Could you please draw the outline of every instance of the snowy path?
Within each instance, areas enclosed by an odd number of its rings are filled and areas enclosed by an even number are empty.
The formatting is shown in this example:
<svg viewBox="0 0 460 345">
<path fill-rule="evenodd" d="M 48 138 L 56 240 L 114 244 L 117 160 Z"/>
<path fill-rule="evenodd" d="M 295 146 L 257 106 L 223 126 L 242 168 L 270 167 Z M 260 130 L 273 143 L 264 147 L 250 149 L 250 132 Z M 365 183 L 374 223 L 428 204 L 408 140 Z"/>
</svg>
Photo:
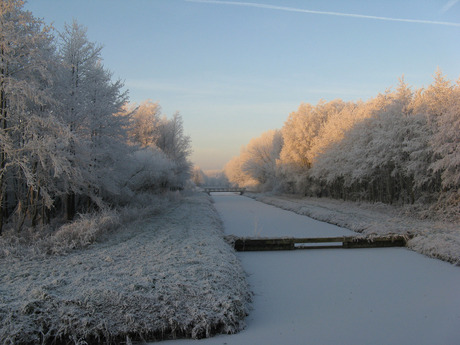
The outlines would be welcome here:
<svg viewBox="0 0 460 345">
<path fill-rule="evenodd" d="M 460 343 L 460 268 L 438 260 L 428 258 L 403 248 L 382 249 L 354 249 L 312 250 L 288 252 L 250 252 L 238 254 L 248 275 L 248 280 L 254 293 L 253 309 L 247 320 L 247 328 L 239 334 L 227 336 L 217 336 L 212 339 L 167 341 L 167 344 L 355 344 L 425 344 L 456 345 Z M 332 236 L 346 234 L 348 230 L 316 221 L 239 196 L 215 195 L 215 205 L 223 220 L 226 233 L 238 235 L 283 236 Z"/>
</svg>

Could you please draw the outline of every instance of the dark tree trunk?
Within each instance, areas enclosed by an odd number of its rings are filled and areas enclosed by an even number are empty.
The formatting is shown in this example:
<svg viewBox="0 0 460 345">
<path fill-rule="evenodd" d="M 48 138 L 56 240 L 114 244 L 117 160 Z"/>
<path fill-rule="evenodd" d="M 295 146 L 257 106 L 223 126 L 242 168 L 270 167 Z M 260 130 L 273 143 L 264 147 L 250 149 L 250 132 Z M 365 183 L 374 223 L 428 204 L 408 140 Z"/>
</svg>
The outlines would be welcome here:
<svg viewBox="0 0 460 345">
<path fill-rule="evenodd" d="M 76 211 L 75 193 L 71 192 L 66 196 L 66 217 L 69 221 L 73 220 L 75 215 Z"/>
</svg>

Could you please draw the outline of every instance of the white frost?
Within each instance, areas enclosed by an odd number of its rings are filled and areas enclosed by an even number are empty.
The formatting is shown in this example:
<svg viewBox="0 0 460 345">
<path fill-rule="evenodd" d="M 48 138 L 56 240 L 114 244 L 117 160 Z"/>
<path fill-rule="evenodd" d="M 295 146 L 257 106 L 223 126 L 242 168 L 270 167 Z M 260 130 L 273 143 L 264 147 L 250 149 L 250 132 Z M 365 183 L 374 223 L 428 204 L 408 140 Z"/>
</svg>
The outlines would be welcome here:
<svg viewBox="0 0 460 345">
<path fill-rule="evenodd" d="M 133 340 L 142 336 L 148 339 L 179 336 L 198 337 L 209 336 L 216 332 L 233 333 L 239 331 L 244 325 L 243 320 L 247 313 L 250 296 L 244 273 L 232 249 L 224 242 L 221 221 L 206 195 L 195 195 L 171 204 L 167 213 L 140 220 L 114 233 L 104 242 L 96 243 L 85 249 L 76 250 L 66 255 L 27 258 L 7 257 L 0 259 L 0 339 L 6 343 L 41 343 L 44 338 L 50 340 L 56 337 L 74 343 L 84 340 L 94 340 L 125 341 L 128 334 Z"/>
</svg>

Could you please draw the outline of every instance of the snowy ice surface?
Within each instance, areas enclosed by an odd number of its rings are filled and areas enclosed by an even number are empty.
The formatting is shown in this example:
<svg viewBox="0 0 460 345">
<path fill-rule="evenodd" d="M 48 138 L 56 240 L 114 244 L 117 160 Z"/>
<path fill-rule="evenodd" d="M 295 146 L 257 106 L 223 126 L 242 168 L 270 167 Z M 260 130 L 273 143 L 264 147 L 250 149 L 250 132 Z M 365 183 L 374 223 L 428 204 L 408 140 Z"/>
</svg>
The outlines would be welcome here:
<svg viewBox="0 0 460 345">
<path fill-rule="evenodd" d="M 348 236 L 356 235 L 356 233 L 344 228 L 334 225 L 319 221 L 275 207 L 256 202 L 248 198 L 239 198 L 234 195 L 225 195 L 228 197 L 220 197 L 217 193 L 214 195 L 215 201 L 215 205 L 220 212 L 221 218 L 224 224 L 226 234 L 244 237 L 325 237 Z"/>
<path fill-rule="evenodd" d="M 247 319 L 247 328 L 238 334 L 225 336 L 220 335 L 210 339 L 165 341 L 165 344 L 239 344 L 341 344 L 345 345 L 378 344 L 460 345 L 460 268 L 445 262 L 427 257 L 404 248 L 379 248 L 375 249 L 334 249 L 275 252 L 255 252 L 237 253 L 248 275 L 248 280 L 254 294 L 253 309 Z M 215 206 L 223 218 L 226 233 L 231 234 L 233 230 L 239 235 L 254 236 L 254 226 L 250 214 L 261 222 L 262 233 L 273 235 L 280 228 L 277 219 L 281 215 L 271 207 L 240 196 L 228 196 L 215 194 Z M 285 211 L 289 215 L 284 218 L 281 236 L 290 235 L 290 215 L 295 225 L 297 216 Z M 314 226 L 315 235 L 322 231 L 326 237 L 330 234 L 330 224 L 319 223 Z M 249 232 L 244 234 L 243 223 L 237 215 L 252 221 L 245 229 Z M 304 232 L 310 232 L 307 226 Z"/>
<path fill-rule="evenodd" d="M 73 344 L 85 344 L 84 340 L 126 341 L 128 332 L 133 340 L 137 334 L 149 339 L 177 336 L 199 337 L 208 336 L 215 332 L 235 332 L 243 328 L 251 297 L 244 272 L 231 247 L 224 242 L 221 221 L 208 196 L 203 193 L 187 197 L 179 202 L 171 203 L 168 212 L 135 222 L 115 232 L 105 241 L 63 255 L 28 257 L 6 257 L 0 259 L 0 344 L 31 343 L 41 344 L 43 339 L 52 342 L 54 338 Z"/>
</svg>

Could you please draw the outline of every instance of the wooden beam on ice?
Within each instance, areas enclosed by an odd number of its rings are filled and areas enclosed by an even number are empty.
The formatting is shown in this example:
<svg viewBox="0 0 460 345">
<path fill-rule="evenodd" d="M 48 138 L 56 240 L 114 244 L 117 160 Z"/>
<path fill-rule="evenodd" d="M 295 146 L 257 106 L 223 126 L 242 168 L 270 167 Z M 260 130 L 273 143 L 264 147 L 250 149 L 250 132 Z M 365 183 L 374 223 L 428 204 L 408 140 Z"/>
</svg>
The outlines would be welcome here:
<svg viewBox="0 0 460 345">
<path fill-rule="evenodd" d="M 402 235 L 388 235 L 390 236 L 372 237 L 363 237 L 359 236 L 353 237 L 295 238 L 242 238 L 231 236 L 227 237 L 227 240 L 232 243 L 236 251 L 260 251 L 283 250 L 306 249 L 321 249 L 344 248 L 350 249 L 353 248 L 370 248 L 393 247 L 406 247 L 407 237 Z"/>
</svg>

